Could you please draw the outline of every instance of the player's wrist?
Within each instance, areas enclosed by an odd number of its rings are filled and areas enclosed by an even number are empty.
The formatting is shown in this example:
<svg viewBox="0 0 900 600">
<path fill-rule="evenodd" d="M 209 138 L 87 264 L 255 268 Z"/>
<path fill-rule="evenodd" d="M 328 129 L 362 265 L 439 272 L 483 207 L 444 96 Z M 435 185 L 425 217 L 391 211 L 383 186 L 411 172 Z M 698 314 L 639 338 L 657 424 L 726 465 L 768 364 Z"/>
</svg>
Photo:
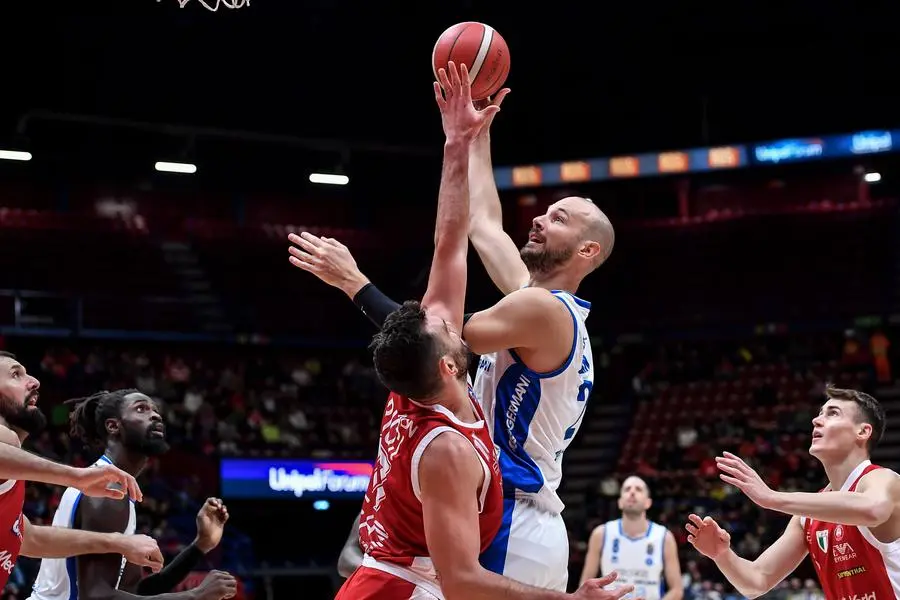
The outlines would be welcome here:
<svg viewBox="0 0 900 600">
<path fill-rule="evenodd" d="M 127 554 L 131 549 L 126 542 L 127 542 L 127 538 L 126 534 L 115 532 L 102 534 L 101 545 L 103 549 L 102 553 L 115 554 Z"/>
<path fill-rule="evenodd" d="M 351 300 L 355 298 L 362 288 L 369 284 L 370 280 L 361 273 L 349 276 L 341 283 L 340 288 Z"/>
<path fill-rule="evenodd" d="M 191 545 L 201 552 L 203 555 L 207 554 L 215 548 L 215 544 L 209 543 L 211 542 L 204 540 L 199 534 L 194 540 Z"/>
</svg>

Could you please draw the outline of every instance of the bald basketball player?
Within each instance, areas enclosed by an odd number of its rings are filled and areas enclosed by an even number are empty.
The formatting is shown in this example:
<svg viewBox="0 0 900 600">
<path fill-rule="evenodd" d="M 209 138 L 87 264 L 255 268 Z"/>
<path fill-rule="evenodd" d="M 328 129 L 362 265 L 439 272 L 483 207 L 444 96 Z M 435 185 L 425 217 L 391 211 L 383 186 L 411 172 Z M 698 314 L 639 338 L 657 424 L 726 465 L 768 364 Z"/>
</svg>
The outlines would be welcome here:
<svg viewBox="0 0 900 600">
<path fill-rule="evenodd" d="M 505 297 L 492 307 L 468 316 L 462 334 L 471 351 L 482 356 L 473 387 L 491 425 L 494 443 L 499 447 L 504 489 L 504 516 L 501 530 L 480 560 L 485 568 L 529 585 L 565 591 L 568 580 L 568 535 L 561 515 L 564 505 L 557 493 L 562 476 L 562 456 L 579 429 L 594 380 L 592 349 L 585 323 L 591 304 L 574 295 L 583 279 L 606 261 L 614 245 L 614 231 L 608 218 L 589 198 L 570 196 L 550 205 L 545 213 L 534 219 L 527 243 L 519 251 L 502 228 L 501 208 L 491 165 L 487 127 L 469 149 L 470 238 L 491 277 Z M 348 249 L 336 240 L 304 233 L 290 236 L 290 262 L 345 292 L 378 327 L 400 305 L 383 294 L 360 272 Z M 493 103 L 499 106 L 509 90 L 502 90 Z"/>
<path fill-rule="evenodd" d="M 598 576 L 600 572 L 607 574 L 615 570 L 619 575 L 619 579 L 635 586 L 633 595 L 644 600 L 681 600 L 683 592 L 676 542 L 673 534 L 660 524 L 647 520 L 647 510 L 653 505 L 647 483 L 640 477 L 630 476 L 622 484 L 618 505 L 622 513 L 621 518 L 596 527 L 590 536 L 587 553 L 581 578 L 582 582 Z"/>
</svg>

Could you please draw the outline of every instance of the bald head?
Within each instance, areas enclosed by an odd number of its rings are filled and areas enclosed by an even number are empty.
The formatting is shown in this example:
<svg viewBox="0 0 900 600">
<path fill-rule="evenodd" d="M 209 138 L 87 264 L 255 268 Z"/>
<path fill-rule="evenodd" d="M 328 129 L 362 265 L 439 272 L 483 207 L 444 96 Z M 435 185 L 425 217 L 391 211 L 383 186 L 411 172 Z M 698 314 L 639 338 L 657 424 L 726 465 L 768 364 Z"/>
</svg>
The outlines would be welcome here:
<svg viewBox="0 0 900 600">
<path fill-rule="evenodd" d="M 597 242 L 600 246 L 600 252 L 594 262 L 594 269 L 600 266 L 611 255 L 615 241 L 615 234 L 614 229 L 609 219 L 605 214 L 590 198 L 582 197 L 573 197 L 578 199 L 585 203 L 590 207 L 586 216 L 587 220 L 585 231 L 585 238 L 589 241 Z"/>
</svg>

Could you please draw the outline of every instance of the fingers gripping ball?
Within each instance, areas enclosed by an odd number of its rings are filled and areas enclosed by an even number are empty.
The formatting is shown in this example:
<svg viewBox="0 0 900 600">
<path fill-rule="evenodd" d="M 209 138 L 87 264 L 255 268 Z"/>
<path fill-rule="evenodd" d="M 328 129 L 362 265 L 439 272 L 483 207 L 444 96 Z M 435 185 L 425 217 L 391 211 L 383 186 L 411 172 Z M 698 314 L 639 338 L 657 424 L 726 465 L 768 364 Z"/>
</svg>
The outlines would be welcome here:
<svg viewBox="0 0 900 600">
<path fill-rule="evenodd" d="M 436 79 L 438 70 L 442 68 L 446 69 L 449 61 L 454 61 L 457 65 L 465 64 L 469 71 L 473 100 L 481 100 L 493 95 L 503 86 L 509 73 L 510 65 L 510 56 L 508 47 L 501 35 L 488 25 L 475 22 L 464 22 L 452 26 L 443 32 L 435 44 L 432 56 L 433 71 Z"/>
</svg>

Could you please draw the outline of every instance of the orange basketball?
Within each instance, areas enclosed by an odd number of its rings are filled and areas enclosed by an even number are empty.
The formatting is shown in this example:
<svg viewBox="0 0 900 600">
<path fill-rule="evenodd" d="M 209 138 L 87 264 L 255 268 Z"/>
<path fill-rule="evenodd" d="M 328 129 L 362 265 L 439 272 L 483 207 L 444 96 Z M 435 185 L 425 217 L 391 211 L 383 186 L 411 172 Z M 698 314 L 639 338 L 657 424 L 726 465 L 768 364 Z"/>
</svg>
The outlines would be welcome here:
<svg viewBox="0 0 900 600">
<path fill-rule="evenodd" d="M 465 64 L 470 74 L 472 98 L 476 100 L 484 99 L 498 92 L 505 82 L 510 68 L 510 57 L 508 47 L 501 35 L 488 25 L 476 22 L 464 22 L 452 26 L 442 33 L 434 47 L 432 58 L 432 65 L 436 80 L 438 69 L 445 68 L 451 59 L 456 65 Z"/>
</svg>

